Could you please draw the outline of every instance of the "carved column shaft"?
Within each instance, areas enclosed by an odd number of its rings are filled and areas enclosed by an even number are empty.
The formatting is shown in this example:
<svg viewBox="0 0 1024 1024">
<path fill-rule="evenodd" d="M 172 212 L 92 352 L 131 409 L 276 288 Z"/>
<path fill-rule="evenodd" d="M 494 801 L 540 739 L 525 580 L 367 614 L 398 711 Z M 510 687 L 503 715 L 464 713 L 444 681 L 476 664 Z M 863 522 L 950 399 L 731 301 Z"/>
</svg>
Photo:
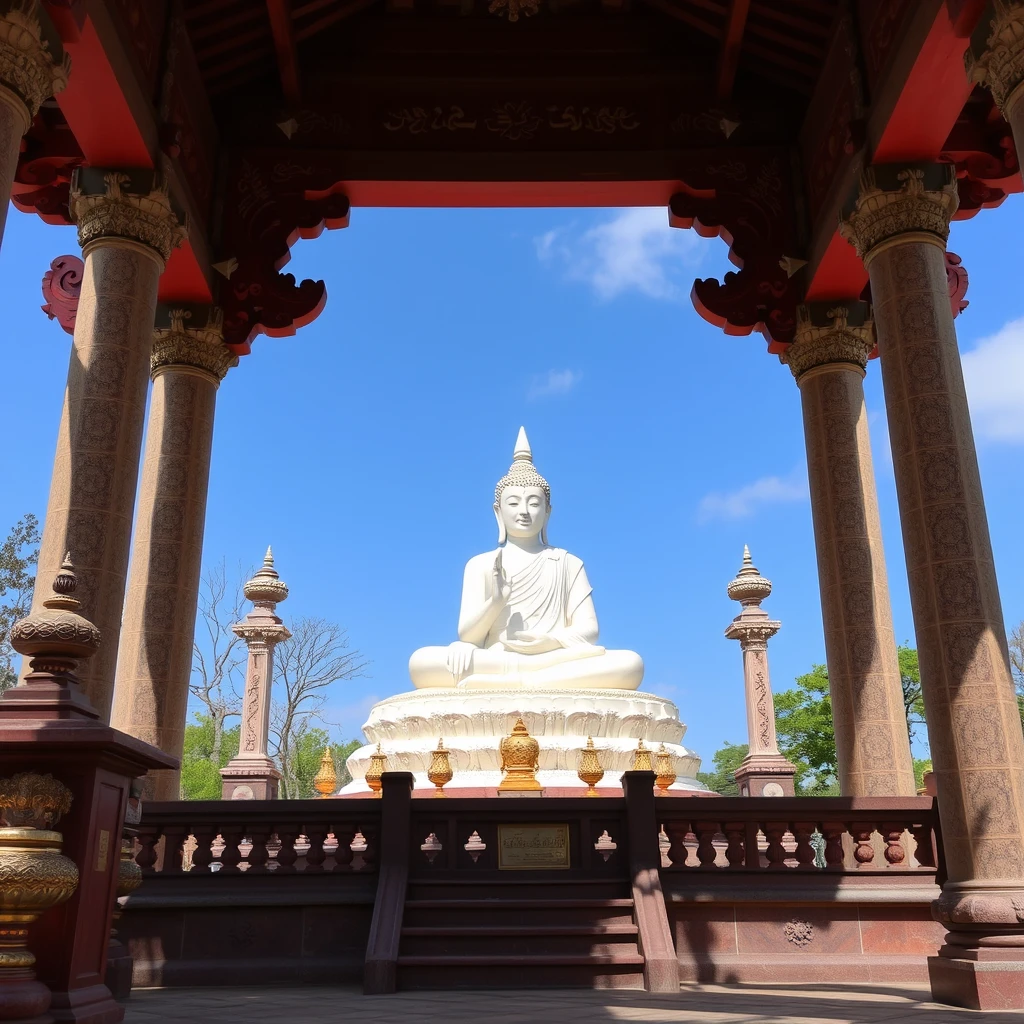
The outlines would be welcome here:
<svg viewBox="0 0 1024 1024">
<path fill-rule="evenodd" d="M 782 357 L 796 377 L 801 396 L 829 682 L 842 794 L 852 796 L 913 796 L 916 791 L 892 619 L 863 387 L 866 362 L 874 347 L 874 330 L 865 303 L 849 303 L 839 308 L 816 305 L 799 309 L 796 341 Z"/>
<path fill-rule="evenodd" d="M 1024 957 L 1024 742 L 1009 665 L 1004 626 L 972 430 L 946 283 L 945 238 L 956 204 L 955 171 L 947 165 L 899 167 L 871 167 L 862 177 L 859 197 L 843 229 L 865 260 L 870 276 L 929 738 L 937 785 L 948 879 L 935 912 L 951 929 L 942 956 L 956 958 L 966 947 L 1000 947 L 990 960 Z M 933 992 L 950 999 L 974 976 L 970 957 L 959 970 L 932 970 Z M 1007 983 L 1017 994 L 1012 1005 L 1021 1006 L 1018 974 L 1006 973 Z M 999 980 L 991 973 L 985 987 Z"/>
<path fill-rule="evenodd" d="M 75 182 L 71 209 L 78 225 L 85 263 L 65 397 L 40 552 L 38 579 L 49 580 L 57 573 L 65 552 L 71 552 L 78 570 L 82 608 L 101 630 L 103 645 L 81 677 L 83 689 L 104 721 L 109 719 L 123 603 L 141 445 L 158 281 L 171 249 L 185 235 L 164 191 L 155 185 L 153 171 L 134 172 L 132 176 L 92 169 Z M 33 607 L 46 595 L 37 593 Z"/>
<path fill-rule="evenodd" d="M 749 747 L 751 755 L 762 754 L 779 755 L 777 741 L 773 697 L 771 692 L 767 658 L 767 639 L 753 639 L 747 638 L 740 641 L 743 661 Z"/>
<path fill-rule="evenodd" d="M 37 0 L 26 3 L 21 0 L 0 0 L 0 243 L 2 241 L 22 140 L 43 102 L 66 87 L 69 64 L 55 29 Z"/>
<path fill-rule="evenodd" d="M 219 311 L 201 308 L 159 311 L 152 358 L 153 384 L 131 562 L 118 656 L 112 725 L 178 758 L 182 756 L 200 579 L 202 552 L 217 388 L 227 369 L 238 361 L 223 345 Z M 180 771 L 160 771 L 146 776 L 147 797 L 157 800 L 179 800 Z"/>
</svg>

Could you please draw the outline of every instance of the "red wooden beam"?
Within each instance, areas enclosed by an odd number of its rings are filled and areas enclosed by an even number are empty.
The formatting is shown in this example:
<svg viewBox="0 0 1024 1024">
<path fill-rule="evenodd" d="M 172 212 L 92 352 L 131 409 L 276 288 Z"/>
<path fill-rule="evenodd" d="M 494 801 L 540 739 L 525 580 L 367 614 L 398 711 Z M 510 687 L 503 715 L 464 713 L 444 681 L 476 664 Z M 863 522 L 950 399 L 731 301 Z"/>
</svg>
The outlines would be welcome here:
<svg viewBox="0 0 1024 1024">
<path fill-rule="evenodd" d="M 716 83 L 718 99 L 726 100 L 730 98 L 735 80 L 741 49 L 742 38 L 750 6 L 750 0 L 732 0 L 729 11 L 725 34 L 722 39 L 719 54 Z"/>
<path fill-rule="evenodd" d="M 283 92 L 289 103 L 298 104 L 301 99 L 301 93 L 295 36 L 289 0 L 266 0 Z"/>
</svg>

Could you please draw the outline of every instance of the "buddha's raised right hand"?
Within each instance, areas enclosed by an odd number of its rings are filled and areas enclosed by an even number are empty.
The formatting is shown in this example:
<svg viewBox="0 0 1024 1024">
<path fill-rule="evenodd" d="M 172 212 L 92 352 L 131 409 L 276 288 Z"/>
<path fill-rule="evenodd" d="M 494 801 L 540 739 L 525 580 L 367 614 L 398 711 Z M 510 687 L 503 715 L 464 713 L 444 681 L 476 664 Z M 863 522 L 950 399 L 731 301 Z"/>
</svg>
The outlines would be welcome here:
<svg viewBox="0 0 1024 1024">
<path fill-rule="evenodd" d="M 494 562 L 490 578 L 491 586 L 490 601 L 500 608 L 506 604 L 511 592 L 511 587 L 504 572 L 502 560 L 502 552 L 499 550 Z"/>
</svg>

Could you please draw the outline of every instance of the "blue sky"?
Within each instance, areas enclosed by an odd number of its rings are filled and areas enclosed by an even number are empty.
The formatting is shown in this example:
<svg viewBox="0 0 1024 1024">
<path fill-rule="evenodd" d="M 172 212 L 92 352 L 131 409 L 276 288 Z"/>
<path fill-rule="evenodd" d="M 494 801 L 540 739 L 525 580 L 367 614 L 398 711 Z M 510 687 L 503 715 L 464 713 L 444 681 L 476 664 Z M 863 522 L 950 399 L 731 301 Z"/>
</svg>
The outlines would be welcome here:
<svg viewBox="0 0 1024 1024">
<path fill-rule="evenodd" d="M 319 319 L 290 339 L 260 338 L 220 389 L 204 562 L 253 565 L 270 542 L 292 594 L 281 613 L 333 617 L 371 663 L 366 678 L 338 685 L 328 704 L 332 730 L 340 739 L 356 735 L 372 701 L 409 688 L 406 665 L 413 648 L 454 640 L 463 563 L 494 544 L 493 487 L 510 462 L 517 429 L 523 423 L 554 496 L 550 540 L 585 559 L 605 645 L 639 650 L 648 665 L 644 688 L 675 700 L 689 729 L 685 741 L 708 761 L 723 740 L 746 740 L 739 647 L 721 634 L 738 607 L 725 596 L 746 542 L 776 590 L 765 606 L 784 624 L 769 650 L 775 691 L 824 657 L 798 390 L 760 337 L 729 338 L 697 317 L 687 295 L 694 276 L 718 276 L 727 268 L 724 243 L 669 229 L 662 210 L 354 210 L 350 227 L 295 246 L 290 272 L 327 281 L 328 304 Z M 950 243 L 970 273 L 969 308 L 958 320 L 1006 618 L 1011 625 L 1024 617 L 1019 532 L 1024 493 L 1024 291 L 1020 284 L 1024 199 L 1012 196 L 1002 208 L 954 225 Z M 40 312 L 39 281 L 54 256 L 78 251 L 73 229 L 56 228 L 12 210 L 0 259 L 6 311 L 3 473 L 0 530 L 28 511 L 44 513 L 71 340 Z M 870 366 L 866 386 L 897 637 L 914 642 L 878 368 Z"/>
</svg>

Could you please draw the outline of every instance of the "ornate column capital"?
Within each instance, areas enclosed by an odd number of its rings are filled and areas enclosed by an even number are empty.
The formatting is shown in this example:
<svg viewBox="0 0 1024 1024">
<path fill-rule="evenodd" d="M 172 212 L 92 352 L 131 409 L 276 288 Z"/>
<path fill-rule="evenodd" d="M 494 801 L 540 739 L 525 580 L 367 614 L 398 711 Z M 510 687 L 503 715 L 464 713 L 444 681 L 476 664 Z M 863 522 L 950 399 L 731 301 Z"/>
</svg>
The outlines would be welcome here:
<svg viewBox="0 0 1024 1024">
<path fill-rule="evenodd" d="M 865 168 L 861 173 L 858 192 L 844 208 L 839 231 L 857 250 L 858 254 L 867 266 L 879 251 L 910 236 L 917 241 L 927 241 L 944 249 L 951 219 L 958 206 L 955 167 L 951 164 L 881 164 Z"/>
<path fill-rule="evenodd" d="M 89 167 L 76 169 L 71 185 L 70 210 L 72 218 L 78 226 L 79 243 L 88 256 L 89 245 L 105 239 L 119 238 L 142 245 L 166 262 L 172 252 L 188 235 L 185 214 L 170 198 L 166 181 L 158 171 L 147 169 L 115 170 Z"/>
<path fill-rule="evenodd" d="M 0 85 L 5 86 L 19 97 L 25 106 L 27 114 L 26 131 L 45 100 L 55 95 L 66 87 L 70 68 L 70 59 L 64 51 L 58 34 L 37 0 L 0 0 Z"/>
<path fill-rule="evenodd" d="M 194 306 L 168 307 L 162 306 L 157 309 L 151 365 L 151 375 L 154 379 L 162 372 L 173 369 L 197 372 L 201 375 L 211 378 L 217 386 L 229 369 L 238 365 L 238 357 L 225 346 L 223 340 L 223 313 L 219 308 L 211 306 Z"/>
<path fill-rule="evenodd" d="M 869 304 L 861 301 L 852 301 L 841 304 L 814 303 L 798 306 L 795 340 L 779 356 L 781 362 L 788 366 L 797 382 L 810 370 L 832 364 L 852 364 L 865 372 L 868 360 L 875 347 L 874 325 Z"/>
<path fill-rule="evenodd" d="M 1018 0 L 993 0 L 979 21 L 964 57 L 966 69 L 970 78 L 988 88 L 1004 117 L 1009 118 L 1009 110 L 1014 104 L 1017 91 L 1024 82 L 1024 4 Z"/>
</svg>

